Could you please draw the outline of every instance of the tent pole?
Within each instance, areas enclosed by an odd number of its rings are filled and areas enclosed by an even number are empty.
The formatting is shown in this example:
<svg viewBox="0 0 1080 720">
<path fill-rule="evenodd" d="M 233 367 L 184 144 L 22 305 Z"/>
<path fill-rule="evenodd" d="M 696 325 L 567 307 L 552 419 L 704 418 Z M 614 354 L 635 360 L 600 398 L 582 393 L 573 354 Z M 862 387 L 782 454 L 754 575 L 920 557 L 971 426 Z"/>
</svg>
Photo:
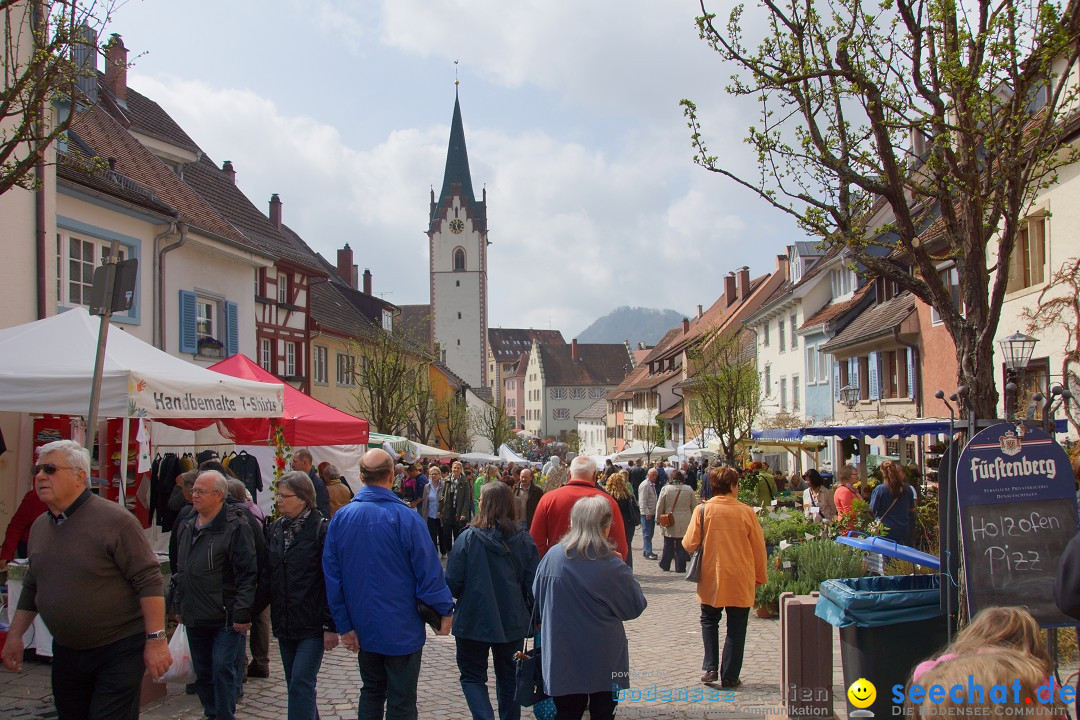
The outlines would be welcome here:
<svg viewBox="0 0 1080 720">
<path fill-rule="evenodd" d="M 123 424 L 121 435 L 120 460 L 120 479 L 118 495 L 118 502 L 122 507 L 126 507 L 126 483 L 129 458 L 128 453 L 130 419 L 125 417 L 121 419 Z"/>
</svg>

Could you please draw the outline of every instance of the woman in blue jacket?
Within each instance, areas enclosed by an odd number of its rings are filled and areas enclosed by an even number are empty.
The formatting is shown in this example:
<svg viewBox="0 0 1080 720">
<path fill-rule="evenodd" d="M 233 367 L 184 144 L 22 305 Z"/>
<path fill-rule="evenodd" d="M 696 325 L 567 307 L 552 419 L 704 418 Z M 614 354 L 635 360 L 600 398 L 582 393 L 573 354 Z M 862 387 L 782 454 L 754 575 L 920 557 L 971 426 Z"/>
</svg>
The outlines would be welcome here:
<svg viewBox="0 0 1080 720">
<path fill-rule="evenodd" d="M 531 536 L 514 522 L 513 496 L 509 487 L 501 482 L 484 484 L 480 494 L 478 514 L 472 524 L 455 541 L 447 562 L 446 581 L 457 603 L 452 629 L 455 640 L 461 686 L 474 720 L 494 720 L 494 713 L 488 696 L 487 673 L 489 649 L 493 657 L 499 720 L 519 720 L 521 709 L 515 699 L 514 654 L 522 648 L 524 637 L 530 633 L 530 615 L 532 603 L 532 584 L 539 561 L 538 550 Z"/>
<path fill-rule="evenodd" d="M 648 604 L 631 568 L 624 563 L 607 537 L 614 516 L 609 502 L 603 495 L 579 499 L 570 510 L 570 531 L 547 552 L 537 571 L 533 589 L 541 625 L 542 666 L 546 693 L 553 697 L 558 718 L 581 718 L 587 706 L 592 720 L 612 720 L 617 704 L 615 690 L 629 688 L 629 653 L 623 622 L 639 617 Z"/>
</svg>

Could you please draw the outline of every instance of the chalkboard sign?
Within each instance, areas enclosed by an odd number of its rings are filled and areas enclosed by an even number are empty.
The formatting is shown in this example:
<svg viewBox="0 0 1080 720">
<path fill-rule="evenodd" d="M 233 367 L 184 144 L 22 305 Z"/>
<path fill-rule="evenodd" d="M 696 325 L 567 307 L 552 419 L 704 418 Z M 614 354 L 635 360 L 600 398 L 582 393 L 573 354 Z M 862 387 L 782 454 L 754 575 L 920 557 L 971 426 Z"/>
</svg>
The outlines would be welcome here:
<svg viewBox="0 0 1080 720">
<path fill-rule="evenodd" d="M 957 491 L 969 612 L 973 614 L 982 608 L 994 606 L 1026 606 L 1043 627 L 1075 625 L 1075 620 L 1064 616 L 1054 604 L 1053 591 L 1059 559 L 1078 529 L 1075 487 L 1069 458 L 1063 449 L 1042 430 L 1002 423 L 986 429 L 975 436 L 960 455 L 957 468 Z"/>
</svg>

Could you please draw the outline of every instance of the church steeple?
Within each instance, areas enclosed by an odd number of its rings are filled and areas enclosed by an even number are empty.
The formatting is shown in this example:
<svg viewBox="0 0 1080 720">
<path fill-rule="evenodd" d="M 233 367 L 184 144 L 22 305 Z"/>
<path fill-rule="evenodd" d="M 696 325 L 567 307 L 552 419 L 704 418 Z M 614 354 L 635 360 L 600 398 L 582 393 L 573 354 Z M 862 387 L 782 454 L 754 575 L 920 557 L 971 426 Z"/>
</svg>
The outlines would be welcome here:
<svg viewBox="0 0 1080 720">
<path fill-rule="evenodd" d="M 460 191 L 471 205 L 475 200 L 475 195 L 473 191 L 465 138 L 459 100 L 455 91 L 455 102 L 448 147 L 446 164 L 440 200 L 444 200 L 452 192 L 451 187 L 454 183 L 460 185 Z"/>
<path fill-rule="evenodd" d="M 443 182 L 439 195 L 432 198 L 431 217 L 432 228 L 442 215 L 443 211 L 450 203 L 449 198 L 457 192 L 463 199 L 462 205 L 470 209 L 475 222 L 482 224 L 486 221 L 483 201 L 478 202 L 473 188 L 459 99 L 455 88 L 455 100 Z"/>
</svg>

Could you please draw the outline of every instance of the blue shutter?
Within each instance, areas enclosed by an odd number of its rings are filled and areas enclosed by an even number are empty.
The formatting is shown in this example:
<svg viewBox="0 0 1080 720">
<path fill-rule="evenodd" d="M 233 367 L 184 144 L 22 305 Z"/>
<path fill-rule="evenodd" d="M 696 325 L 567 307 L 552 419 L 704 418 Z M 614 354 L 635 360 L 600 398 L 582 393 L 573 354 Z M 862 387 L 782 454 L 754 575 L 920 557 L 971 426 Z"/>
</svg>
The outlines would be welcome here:
<svg viewBox="0 0 1080 720">
<path fill-rule="evenodd" d="M 239 339 L 238 316 L 238 307 L 236 302 L 226 301 L 225 305 L 226 327 L 225 349 L 226 353 L 226 357 L 230 357 L 238 353 Z"/>
<path fill-rule="evenodd" d="M 179 290 L 179 352 L 196 354 L 197 350 L 196 317 L 196 296 L 194 292 L 183 290 Z"/>
<path fill-rule="evenodd" d="M 879 379 L 880 375 L 878 364 L 879 357 L 877 352 L 870 352 L 868 358 L 868 373 L 869 399 L 874 400 L 879 399 L 880 391 Z"/>
<path fill-rule="evenodd" d="M 907 365 L 908 387 L 908 399 L 914 399 L 915 372 L 914 363 L 914 353 L 912 348 L 907 348 Z"/>
<path fill-rule="evenodd" d="M 840 379 L 840 368 L 839 361 L 833 359 L 833 373 L 832 377 L 833 389 L 833 397 L 834 401 L 839 402 L 841 398 L 840 393 L 841 388 Z"/>
<path fill-rule="evenodd" d="M 849 384 L 857 388 L 861 387 L 859 375 L 859 365 L 857 357 L 848 358 L 849 368 Z"/>
</svg>

